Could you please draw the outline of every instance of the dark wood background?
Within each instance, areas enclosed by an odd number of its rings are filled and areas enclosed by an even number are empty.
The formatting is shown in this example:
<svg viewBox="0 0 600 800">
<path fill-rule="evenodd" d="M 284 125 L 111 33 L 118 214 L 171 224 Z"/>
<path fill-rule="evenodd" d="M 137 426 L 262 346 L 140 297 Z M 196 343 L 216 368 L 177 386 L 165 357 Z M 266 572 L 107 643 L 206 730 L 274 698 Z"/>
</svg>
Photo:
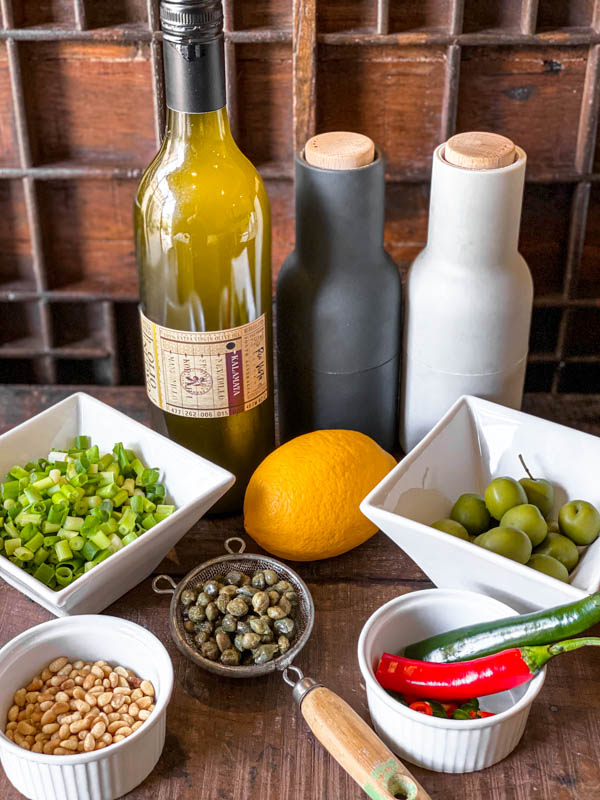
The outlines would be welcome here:
<svg viewBox="0 0 600 800">
<path fill-rule="evenodd" d="M 225 0 L 228 77 L 231 118 L 238 142 L 264 175 L 273 206 L 274 274 L 294 244 L 292 154 L 312 132 L 346 127 L 370 134 L 387 153 L 388 191 L 387 247 L 403 272 L 425 242 L 430 159 L 433 147 L 456 131 L 487 128 L 509 135 L 528 152 L 529 161 L 520 245 L 534 275 L 536 294 L 527 389 L 542 392 L 600 392 L 600 151 L 597 140 L 600 27 L 600 0 Z M 131 384 L 142 383 L 136 303 L 137 285 L 132 233 L 132 199 L 140 173 L 158 148 L 164 117 L 158 0 L 0 0 L 0 383 Z"/>
</svg>

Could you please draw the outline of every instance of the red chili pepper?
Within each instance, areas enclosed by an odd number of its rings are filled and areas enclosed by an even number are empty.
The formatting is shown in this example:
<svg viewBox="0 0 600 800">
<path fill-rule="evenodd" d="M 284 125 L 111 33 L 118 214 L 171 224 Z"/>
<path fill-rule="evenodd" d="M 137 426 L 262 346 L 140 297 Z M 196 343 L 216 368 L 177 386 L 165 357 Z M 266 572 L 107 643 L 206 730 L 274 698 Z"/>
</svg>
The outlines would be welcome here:
<svg viewBox="0 0 600 800">
<path fill-rule="evenodd" d="M 477 714 L 479 718 L 484 718 L 496 715 L 493 713 L 495 712 L 490 712 L 479 710 Z"/>
<path fill-rule="evenodd" d="M 527 682 L 554 656 L 588 645 L 600 647 L 600 638 L 586 637 L 548 645 L 507 649 L 499 653 L 470 661 L 443 663 L 417 661 L 384 653 L 377 668 L 376 677 L 382 687 L 403 694 L 410 694 L 437 700 L 464 700 L 488 695 L 507 690 Z"/>
<path fill-rule="evenodd" d="M 415 711 L 428 715 L 433 716 L 433 711 L 431 707 L 428 702 L 422 701 L 417 701 L 410 704 L 409 708 Z"/>
<path fill-rule="evenodd" d="M 455 703 L 442 703 L 442 705 L 448 717 L 451 717 L 454 712 L 456 711 L 459 706 Z"/>
</svg>

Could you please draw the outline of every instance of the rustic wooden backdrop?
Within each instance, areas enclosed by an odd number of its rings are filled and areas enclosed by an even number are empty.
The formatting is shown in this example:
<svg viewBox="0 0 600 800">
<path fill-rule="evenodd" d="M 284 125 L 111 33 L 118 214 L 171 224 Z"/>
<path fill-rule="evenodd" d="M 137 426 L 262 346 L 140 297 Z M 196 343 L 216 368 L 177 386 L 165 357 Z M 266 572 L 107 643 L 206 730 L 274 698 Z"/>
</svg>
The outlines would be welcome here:
<svg viewBox="0 0 600 800">
<path fill-rule="evenodd" d="M 600 149 L 597 138 L 599 91 L 600 0 L 225 0 L 228 79 L 232 122 L 239 144 L 264 175 L 273 207 L 275 273 L 293 245 L 292 153 L 315 131 L 344 128 L 369 133 L 387 153 L 388 191 L 387 247 L 403 271 L 425 242 L 430 158 L 434 146 L 456 131 L 487 128 L 509 135 L 529 153 L 521 247 L 533 271 L 536 294 L 527 387 L 528 391 L 600 393 Z M 137 287 L 132 234 L 132 200 L 138 178 L 160 142 L 164 115 L 158 0 L 0 0 L 2 28 L 0 32 L 0 383 L 133 384 L 142 382 L 136 309 Z"/>
</svg>

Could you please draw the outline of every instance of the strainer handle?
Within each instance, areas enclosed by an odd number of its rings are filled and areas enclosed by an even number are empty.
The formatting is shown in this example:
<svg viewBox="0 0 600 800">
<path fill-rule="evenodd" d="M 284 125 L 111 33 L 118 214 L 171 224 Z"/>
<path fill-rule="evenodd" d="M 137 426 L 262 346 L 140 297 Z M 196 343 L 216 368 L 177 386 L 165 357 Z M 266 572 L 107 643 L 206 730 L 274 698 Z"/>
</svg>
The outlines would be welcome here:
<svg viewBox="0 0 600 800">
<path fill-rule="evenodd" d="M 155 577 L 152 582 L 152 587 L 154 592 L 158 594 L 174 594 L 177 586 L 176 582 L 172 578 L 170 575 L 162 574 Z M 159 582 L 164 580 L 169 583 L 171 587 L 170 589 L 162 588 L 164 589 L 159 588 Z"/>
<path fill-rule="evenodd" d="M 301 698 L 301 712 L 315 736 L 344 769 L 373 800 L 391 800 L 402 795 L 409 800 L 431 800 L 430 796 L 399 760 L 383 743 L 368 724 L 341 698 L 326 687 L 316 685 Z"/>
</svg>

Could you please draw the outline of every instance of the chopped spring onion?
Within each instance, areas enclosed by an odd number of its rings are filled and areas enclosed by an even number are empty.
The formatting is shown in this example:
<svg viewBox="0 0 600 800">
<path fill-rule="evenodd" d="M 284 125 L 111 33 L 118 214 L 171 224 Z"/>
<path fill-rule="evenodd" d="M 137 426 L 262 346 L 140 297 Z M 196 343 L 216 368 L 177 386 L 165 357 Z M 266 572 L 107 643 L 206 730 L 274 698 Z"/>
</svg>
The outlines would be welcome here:
<svg viewBox="0 0 600 800">
<path fill-rule="evenodd" d="M 0 483 L 0 553 L 52 589 L 59 590 L 67 586 L 101 562 L 134 541 L 175 511 L 177 507 L 167 502 L 165 486 L 159 482 L 159 469 L 145 465 L 135 453 L 118 442 L 111 453 L 101 454 L 97 445 L 92 444 L 89 436 L 77 436 L 72 448 L 51 451 L 46 458 L 11 467 Z"/>
</svg>

